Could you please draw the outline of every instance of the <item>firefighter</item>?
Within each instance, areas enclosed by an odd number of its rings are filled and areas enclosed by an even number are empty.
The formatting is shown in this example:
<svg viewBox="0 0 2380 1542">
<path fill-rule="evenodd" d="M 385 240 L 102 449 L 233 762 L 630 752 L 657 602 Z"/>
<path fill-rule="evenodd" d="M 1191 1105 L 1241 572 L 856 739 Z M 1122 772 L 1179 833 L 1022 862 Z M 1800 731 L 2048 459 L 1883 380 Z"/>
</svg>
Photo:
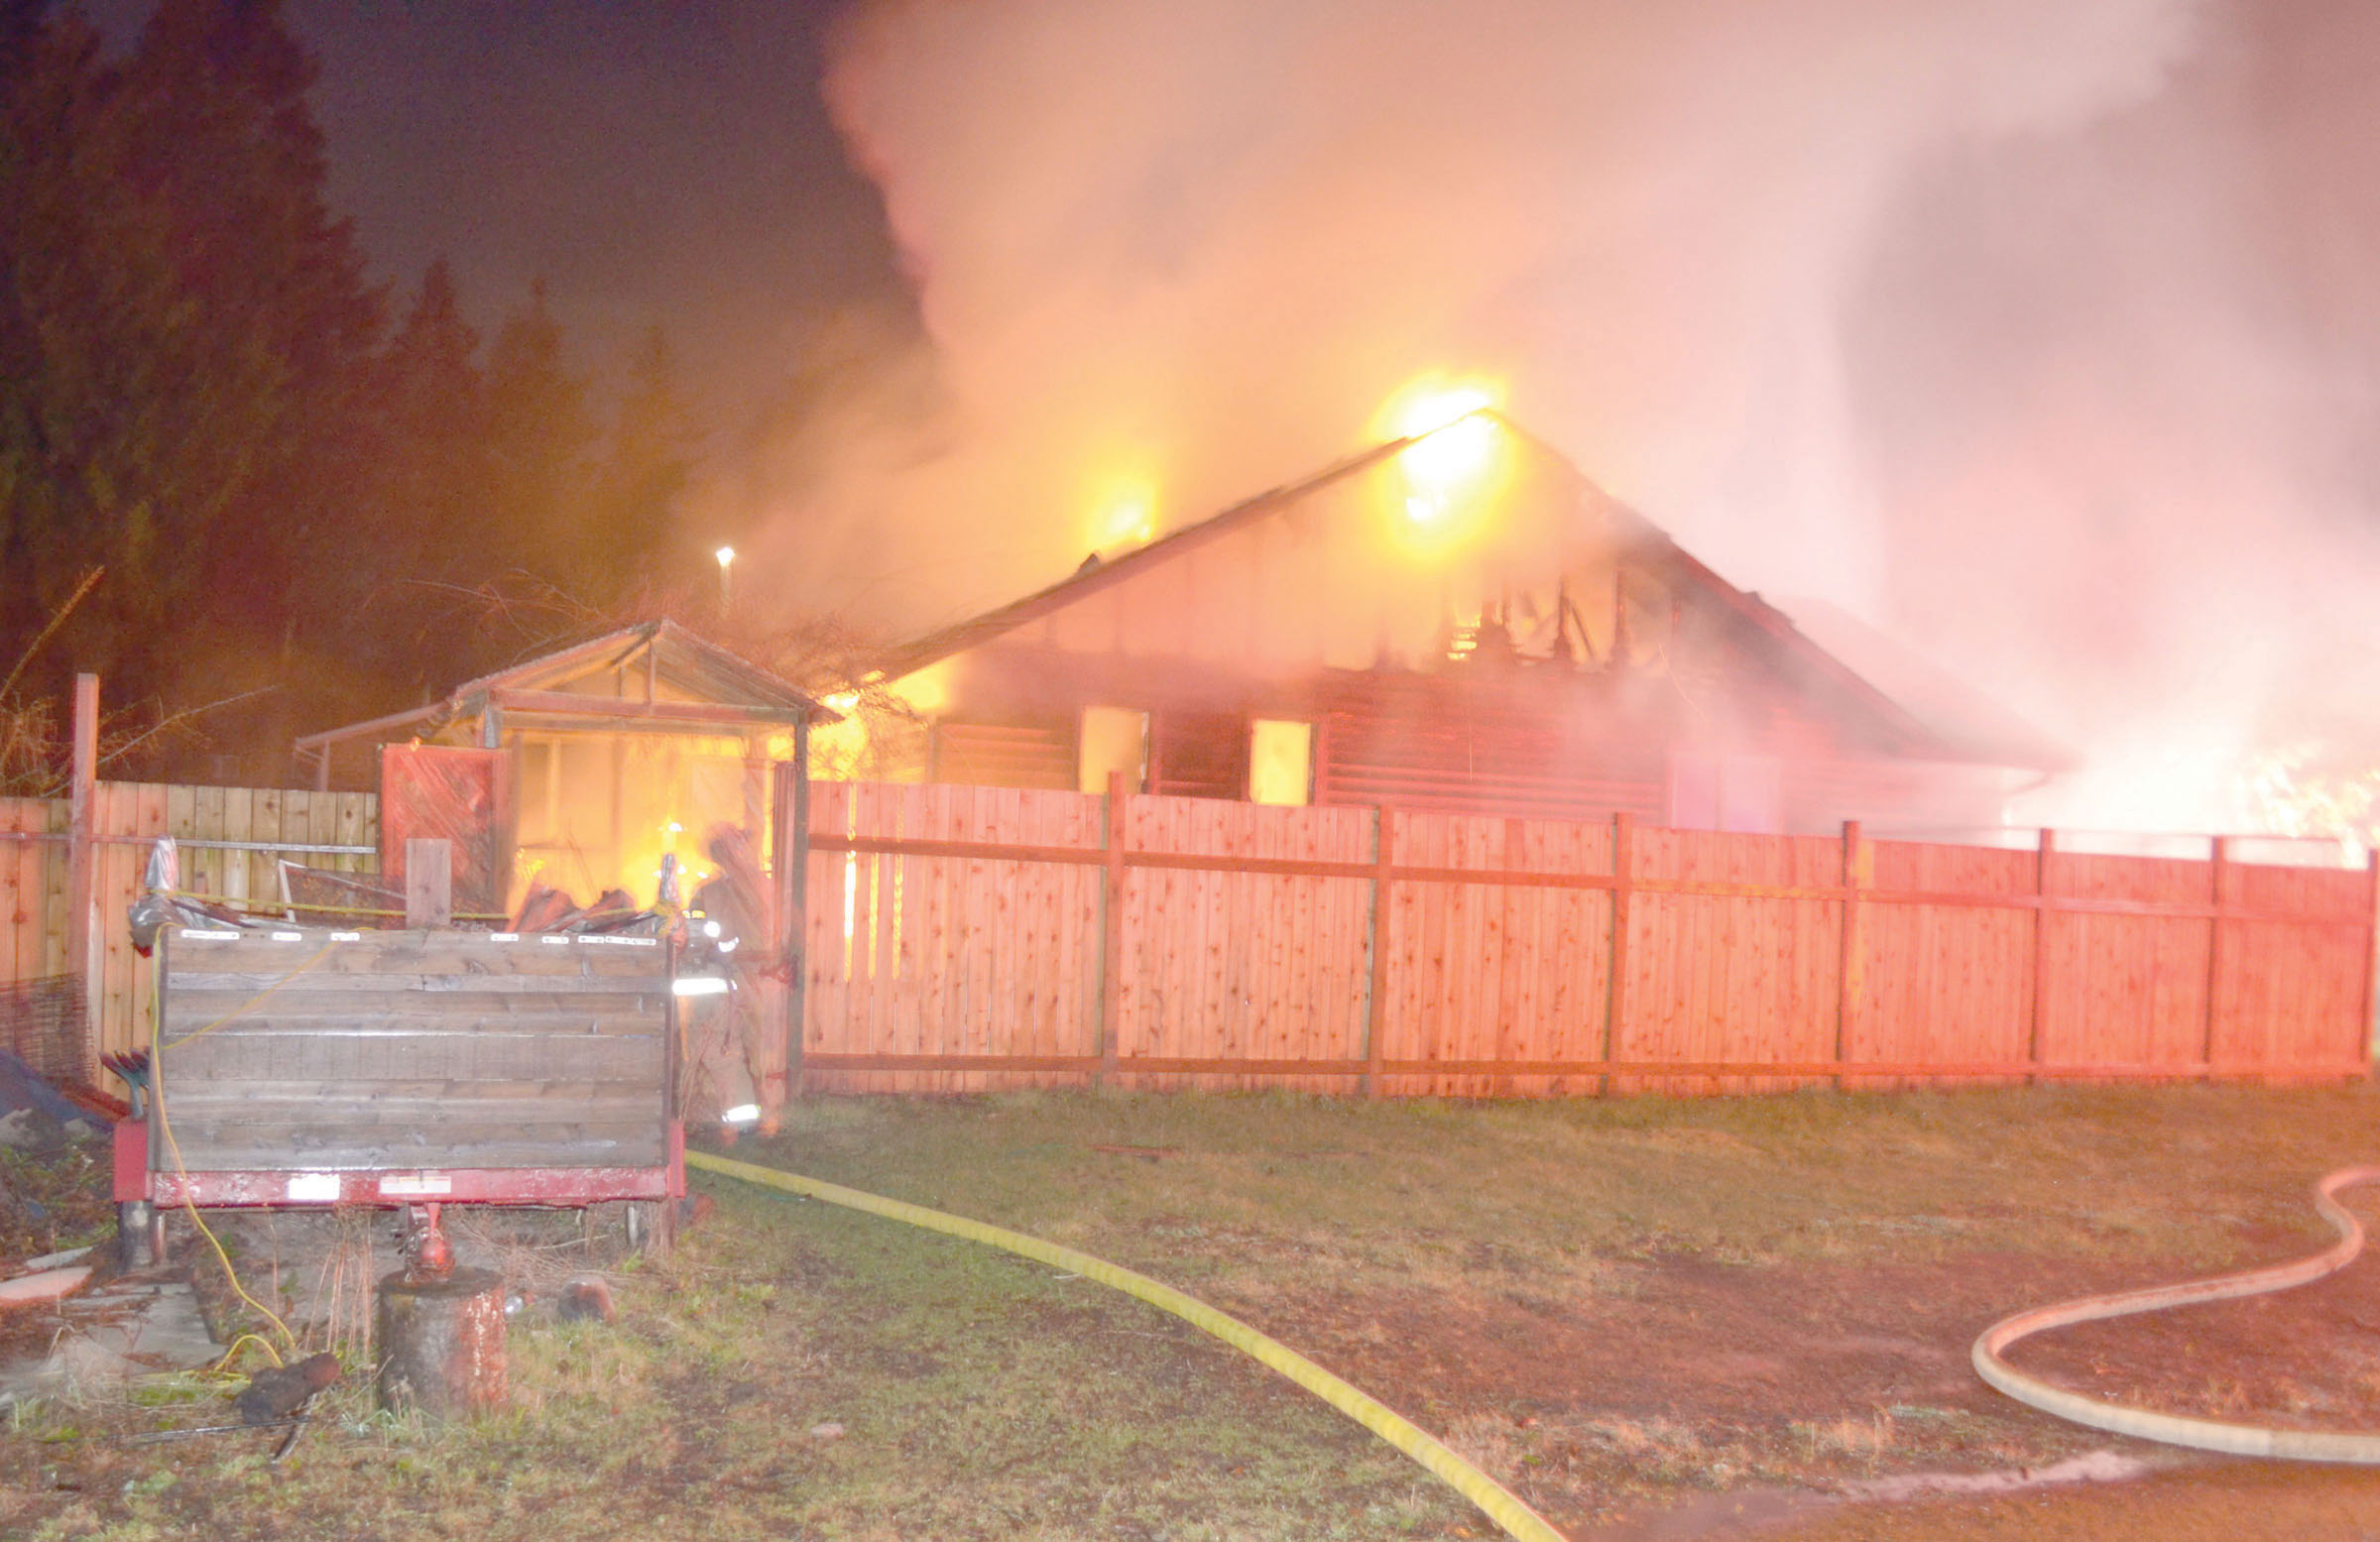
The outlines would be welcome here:
<svg viewBox="0 0 2380 1542">
<path fill-rule="evenodd" d="M 765 890 L 750 840 L 741 829 L 723 824 L 714 827 L 705 843 L 715 871 L 694 893 L 691 942 L 706 945 L 729 988 L 724 994 L 693 999 L 697 1008 L 691 1042 L 692 1077 L 698 1096 L 708 1090 L 731 1139 L 741 1124 L 758 1123 L 774 1133 L 782 1100 L 782 1076 L 767 1074 L 774 1060 L 762 996 L 768 969 Z M 765 1086 L 774 1096 L 765 1100 L 758 1095 Z"/>
</svg>

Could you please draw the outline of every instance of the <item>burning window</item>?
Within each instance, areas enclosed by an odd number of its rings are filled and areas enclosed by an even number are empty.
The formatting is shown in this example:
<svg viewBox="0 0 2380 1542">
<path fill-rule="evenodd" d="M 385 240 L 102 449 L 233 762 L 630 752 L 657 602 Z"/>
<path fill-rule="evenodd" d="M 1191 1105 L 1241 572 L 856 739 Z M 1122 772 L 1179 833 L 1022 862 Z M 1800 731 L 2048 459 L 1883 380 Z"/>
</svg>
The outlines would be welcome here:
<svg viewBox="0 0 2380 1542">
<path fill-rule="evenodd" d="M 1248 720 L 1235 714 L 1160 712 L 1152 717 L 1148 790 L 1163 795 L 1241 799 L 1249 784 L 1250 738 Z"/>
<path fill-rule="evenodd" d="M 1085 793 L 1106 793 L 1111 773 L 1120 773 L 1128 791 L 1138 791 L 1144 784 L 1148 747 L 1148 716 L 1141 711 L 1126 708 L 1091 706 L 1082 712 L 1078 765 L 1078 787 Z"/>
<path fill-rule="evenodd" d="M 1251 802 L 1297 807 L 1311 802 L 1313 725 L 1309 722 L 1259 719 L 1251 724 L 1248 796 Z"/>
</svg>

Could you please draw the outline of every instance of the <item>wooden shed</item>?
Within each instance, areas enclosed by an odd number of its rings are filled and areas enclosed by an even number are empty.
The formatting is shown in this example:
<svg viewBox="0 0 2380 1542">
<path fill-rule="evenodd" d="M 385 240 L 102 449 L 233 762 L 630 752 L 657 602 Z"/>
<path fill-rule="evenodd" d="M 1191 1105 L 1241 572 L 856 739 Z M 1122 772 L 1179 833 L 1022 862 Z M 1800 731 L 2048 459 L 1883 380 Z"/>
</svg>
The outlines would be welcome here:
<svg viewBox="0 0 2380 1542">
<path fill-rule="evenodd" d="M 759 851 L 770 851 L 770 762 L 803 760 L 809 724 L 836 716 L 774 674 L 663 620 L 625 628 L 466 683 L 428 706 L 300 738 L 297 752 L 313 760 L 317 786 L 328 786 L 335 754 L 377 746 L 383 780 L 384 873 L 395 866 L 408 834 L 442 834 L 457 842 L 456 906 L 463 909 L 475 840 L 504 868 L 494 888 L 509 910 L 533 881 L 565 890 L 584 902 L 608 889 L 623 889 L 640 904 L 653 901 L 661 856 L 672 852 L 694 873 L 704 869 L 703 836 L 718 823 L 745 829 Z"/>
<path fill-rule="evenodd" d="M 874 756 L 877 774 L 934 781 L 1102 791 L 1114 772 L 1133 791 L 1303 803 L 1592 817 L 1625 811 L 1668 826 L 1777 832 L 1831 830 L 1847 817 L 1912 828 L 1996 824 L 2007 793 L 2061 763 L 2057 753 L 2022 733 L 1980 736 L 1922 718 L 1806 636 L 1781 610 L 1732 585 L 1543 443 L 1497 415 L 1481 413 L 1431 432 L 1389 441 L 1133 548 L 1096 552 L 1058 583 L 894 650 L 868 683 L 903 699 L 923 726 L 903 762 Z"/>
</svg>

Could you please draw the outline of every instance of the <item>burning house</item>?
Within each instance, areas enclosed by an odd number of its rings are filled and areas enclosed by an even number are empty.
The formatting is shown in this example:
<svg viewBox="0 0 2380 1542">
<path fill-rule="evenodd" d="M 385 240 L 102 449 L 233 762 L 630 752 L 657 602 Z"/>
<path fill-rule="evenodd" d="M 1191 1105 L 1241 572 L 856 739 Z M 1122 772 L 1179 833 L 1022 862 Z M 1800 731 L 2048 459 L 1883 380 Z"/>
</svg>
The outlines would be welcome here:
<svg viewBox="0 0 2380 1542">
<path fill-rule="evenodd" d="M 1059 583 L 896 649 L 868 682 L 904 702 L 915 723 L 894 752 L 874 745 L 873 774 L 949 782 L 1103 790 L 1115 773 L 1132 790 L 1288 804 L 1364 804 L 1559 817 L 1603 817 L 1619 810 L 1677 827 L 1819 832 L 1853 817 L 1900 829 L 1996 825 L 2007 795 L 2060 764 L 2038 740 L 1921 717 L 1812 640 L 1778 609 L 1731 585 L 1551 449 L 1493 412 L 1475 408 L 1141 544 L 1096 552 Z M 873 731 L 855 721 L 824 737 L 829 759 L 841 737 Z"/>
</svg>

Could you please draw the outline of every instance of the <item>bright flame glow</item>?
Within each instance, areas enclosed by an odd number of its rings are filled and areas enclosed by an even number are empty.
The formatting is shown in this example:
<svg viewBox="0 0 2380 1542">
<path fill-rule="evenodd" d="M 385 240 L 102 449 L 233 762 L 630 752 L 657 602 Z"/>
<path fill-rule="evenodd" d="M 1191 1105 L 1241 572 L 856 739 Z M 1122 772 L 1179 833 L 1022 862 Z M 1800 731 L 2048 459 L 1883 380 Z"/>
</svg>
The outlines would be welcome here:
<svg viewBox="0 0 2380 1542">
<path fill-rule="evenodd" d="M 922 716 L 930 716 L 943 710 L 951 700 L 954 682 L 952 665 L 945 660 L 892 681 L 890 690 Z"/>
<path fill-rule="evenodd" d="M 714 553 L 719 565 L 725 570 L 735 559 L 736 553 L 732 545 L 721 545 Z"/>
<path fill-rule="evenodd" d="M 2297 743 L 2258 755 L 2240 778 L 2245 798 L 2265 829 L 2276 835 L 2335 840 L 2349 858 L 2358 857 L 2362 848 L 2380 845 L 2380 769 L 2340 769 L 2323 766 L 2316 746 Z"/>
<path fill-rule="evenodd" d="M 1091 544 L 1096 551 L 1122 545 L 1136 545 L 1149 541 L 1156 533 L 1156 492 L 1152 482 L 1142 477 L 1122 477 L 1111 483 L 1096 500 L 1097 513 L 1092 522 Z"/>
<path fill-rule="evenodd" d="M 1463 415 L 1437 428 L 1414 444 L 1401 459 L 1417 495 L 1408 499 L 1408 511 L 1416 520 L 1433 520 L 1444 516 L 1455 497 L 1483 481 L 1493 466 L 1499 436 L 1493 420 L 1482 415 Z"/>
<path fill-rule="evenodd" d="M 1415 440 L 1395 458 L 1404 483 L 1402 507 L 1412 533 L 1427 530 L 1429 544 L 1456 539 L 1473 521 L 1457 516 L 1478 514 L 1488 502 L 1500 470 L 1502 435 L 1495 420 L 1487 414 L 1500 404 L 1500 390 L 1483 379 L 1453 380 L 1437 373 L 1417 378 L 1389 400 L 1373 417 L 1369 430 L 1380 439 L 1410 438 Z"/>
</svg>

